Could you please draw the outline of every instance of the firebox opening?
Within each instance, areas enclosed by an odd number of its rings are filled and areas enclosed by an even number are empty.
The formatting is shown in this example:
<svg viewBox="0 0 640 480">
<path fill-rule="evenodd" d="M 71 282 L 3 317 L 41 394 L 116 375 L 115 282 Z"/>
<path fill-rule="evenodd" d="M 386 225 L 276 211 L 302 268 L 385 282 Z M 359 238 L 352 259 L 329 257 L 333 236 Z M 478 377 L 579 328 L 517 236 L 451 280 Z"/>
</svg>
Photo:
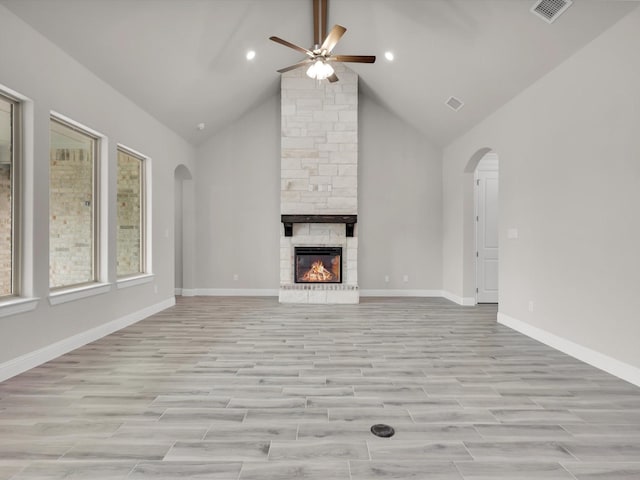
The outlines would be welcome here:
<svg viewBox="0 0 640 480">
<path fill-rule="evenodd" d="M 308 247 L 295 247 L 294 283 L 342 283 L 342 247 Z"/>
</svg>

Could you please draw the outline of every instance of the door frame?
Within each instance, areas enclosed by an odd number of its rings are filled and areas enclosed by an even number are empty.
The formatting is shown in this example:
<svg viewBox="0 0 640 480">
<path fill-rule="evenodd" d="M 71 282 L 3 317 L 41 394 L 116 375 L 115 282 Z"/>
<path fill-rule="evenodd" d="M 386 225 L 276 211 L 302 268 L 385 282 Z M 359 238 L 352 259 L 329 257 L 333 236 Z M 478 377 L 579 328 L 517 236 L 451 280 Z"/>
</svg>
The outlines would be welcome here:
<svg viewBox="0 0 640 480">
<path fill-rule="evenodd" d="M 479 250 L 478 238 L 479 214 L 479 205 L 480 201 L 479 196 L 480 192 L 479 185 L 479 172 L 499 172 L 499 159 L 497 153 L 490 151 L 483 156 L 477 164 L 474 170 L 474 181 L 473 185 L 474 191 L 474 238 L 475 254 L 474 258 L 475 272 L 475 289 L 474 296 L 476 305 L 478 304 L 479 286 L 479 258 L 478 254 Z M 499 246 L 498 248 L 498 263 L 500 260 Z"/>
</svg>

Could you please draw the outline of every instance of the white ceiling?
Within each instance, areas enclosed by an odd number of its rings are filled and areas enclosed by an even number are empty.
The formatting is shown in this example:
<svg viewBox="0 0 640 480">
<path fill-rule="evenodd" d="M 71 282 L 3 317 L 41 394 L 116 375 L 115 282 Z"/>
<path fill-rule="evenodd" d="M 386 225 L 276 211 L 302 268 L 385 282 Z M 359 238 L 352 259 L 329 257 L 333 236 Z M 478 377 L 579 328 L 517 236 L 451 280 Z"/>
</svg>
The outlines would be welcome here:
<svg viewBox="0 0 640 480">
<path fill-rule="evenodd" d="M 0 2 L 122 93 L 195 145 L 279 90 L 279 75 L 276 70 L 302 59 L 300 54 L 267 40 L 273 34 L 305 47 L 312 47 L 312 0 L 0 0 Z M 480 121 L 639 5 L 635 0 L 577 0 L 554 24 L 547 24 L 529 11 L 535 0 L 329 0 L 329 26 L 339 23 L 349 29 L 333 53 L 378 55 L 374 65 L 350 64 L 361 77 L 361 88 L 439 145 L 444 145 Z M 452 94 L 466 103 L 459 112 L 453 112 L 444 103 Z M 248 48 L 258 53 L 251 63 L 244 58 Z M 394 52 L 395 60 L 389 63 L 383 56 L 386 49 Z M 195 127 L 202 121 L 208 126 L 202 132 Z"/>
</svg>

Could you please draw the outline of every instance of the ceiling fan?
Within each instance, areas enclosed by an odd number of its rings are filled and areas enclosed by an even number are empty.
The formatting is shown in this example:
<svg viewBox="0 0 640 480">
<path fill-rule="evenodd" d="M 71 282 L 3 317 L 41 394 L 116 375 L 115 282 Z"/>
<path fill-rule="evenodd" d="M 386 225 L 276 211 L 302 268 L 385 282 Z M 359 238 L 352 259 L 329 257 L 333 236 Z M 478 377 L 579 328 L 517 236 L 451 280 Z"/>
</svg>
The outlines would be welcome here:
<svg viewBox="0 0 640 480">
<path fill-rule="evenodd" d="M 334 48 L 346 31 L 345 27 L 336 24 L 323 40 L 322 36 L 327 32 L 327 0 L 313 0 L 314 46 L 311 50 L 299 46 L 275 36 L 271 36 L 270 40 L 288 47 L 307 55 L 307 58 L 297 63 L 281 69 L 277 72 L 282 73 L 308 65 L 307 73 L 309 77 L 319 80 L 327 79 L 331 83 L 339 80 L 330 63 L 337 62 L 374 63 L 376 56 L 350 55 L 337 55 L 331 54 Z"/>
</svg>

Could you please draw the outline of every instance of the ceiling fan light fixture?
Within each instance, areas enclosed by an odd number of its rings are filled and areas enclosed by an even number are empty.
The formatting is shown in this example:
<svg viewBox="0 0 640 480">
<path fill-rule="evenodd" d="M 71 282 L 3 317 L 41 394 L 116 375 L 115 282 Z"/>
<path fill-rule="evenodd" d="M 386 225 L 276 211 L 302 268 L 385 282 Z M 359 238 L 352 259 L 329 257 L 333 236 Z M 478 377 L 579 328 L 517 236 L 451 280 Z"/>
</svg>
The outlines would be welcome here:
<svg viewBox="0 0 640 480">
<path fill-rule="evenodd" d="M 335 73 L 333 67 L 326 62 L 320 59 L 318 59 L 308 68 L 306 74 L 311 78 L 318 80 L 323 80 L 329 77 Z"/>
<path fill-rule="evenodd" d="M 352 63 L 375 63 L 376 57 L 372 55 L 333 55 L 332 51 L 348 29 L 336 23 L 325 35 L 327 21 L 327 6 L 328 0 L 313 0 L 314 48 L 306 49 L 281 38 L 274 36 L 269 37 L 270 40 L 301 53 L 305 54 L 308 58 L 276 71 L 281 74 L 304 66 L 308 67 L 306 73 L 309 77 L 318 80 L 326 79 L 331 83 L 336 83 L 339 79 L 329 62 Z"/>
</svg>

